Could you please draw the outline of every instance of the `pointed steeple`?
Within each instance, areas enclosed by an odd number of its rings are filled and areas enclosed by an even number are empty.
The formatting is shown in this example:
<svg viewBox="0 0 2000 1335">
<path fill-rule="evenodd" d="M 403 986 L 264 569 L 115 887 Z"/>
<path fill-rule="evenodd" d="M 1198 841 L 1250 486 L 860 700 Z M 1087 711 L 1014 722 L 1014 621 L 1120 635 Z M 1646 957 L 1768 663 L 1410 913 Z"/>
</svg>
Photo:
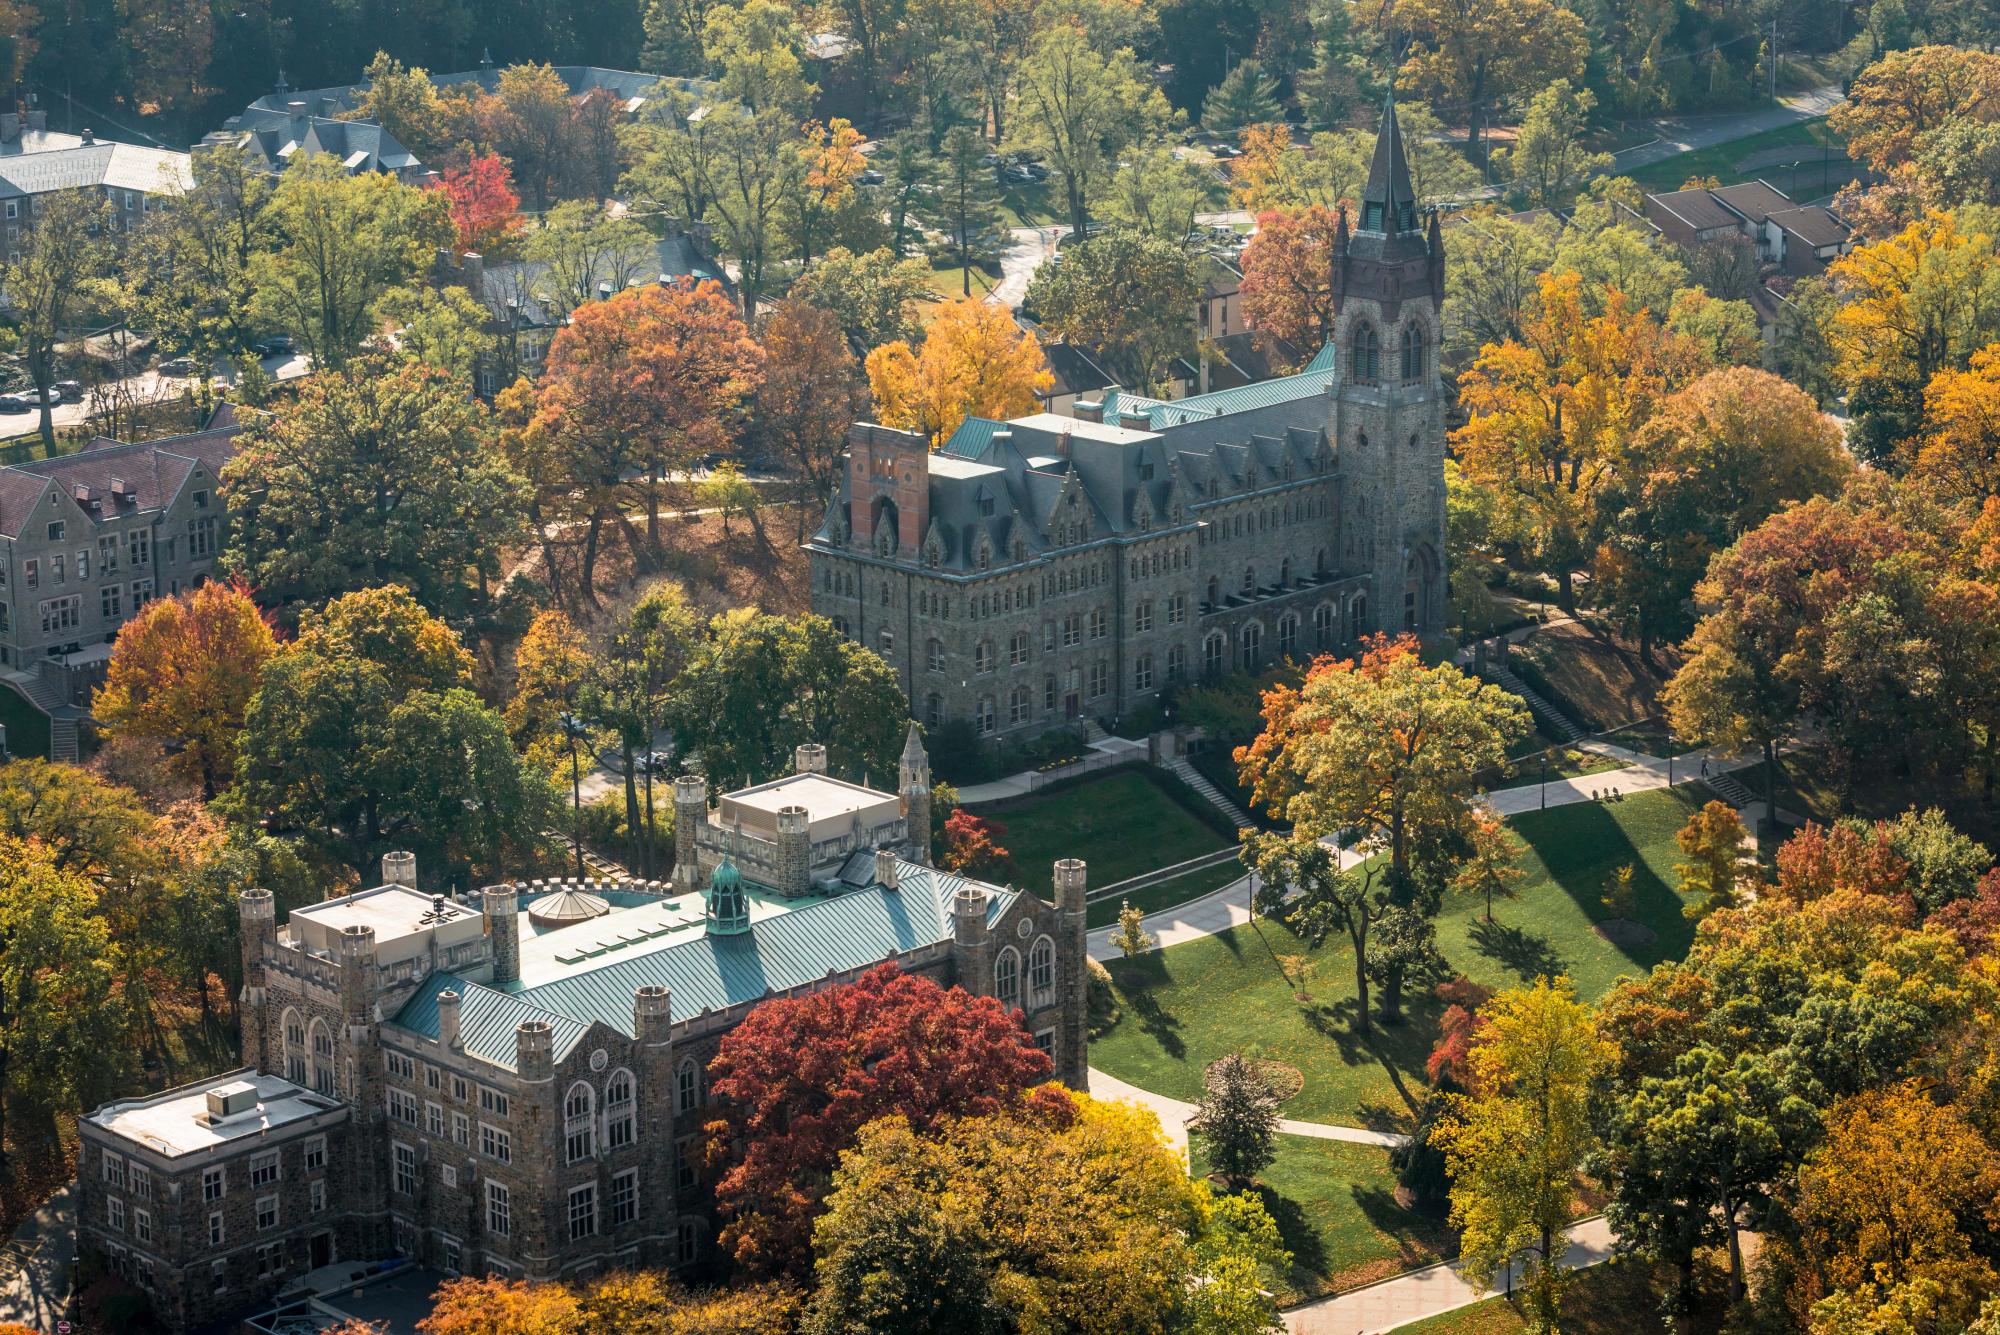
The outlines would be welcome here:
<svg viewBox="0 0 2000 1335">
<path fill-rule="evenodd" d="M 1418 231 L 1416 203 L 1391 85 L 1386 95 L 1368 179 L 1362 197 L 1359 231 L 1383 234 L 1394 234 Z"/>
</svg>

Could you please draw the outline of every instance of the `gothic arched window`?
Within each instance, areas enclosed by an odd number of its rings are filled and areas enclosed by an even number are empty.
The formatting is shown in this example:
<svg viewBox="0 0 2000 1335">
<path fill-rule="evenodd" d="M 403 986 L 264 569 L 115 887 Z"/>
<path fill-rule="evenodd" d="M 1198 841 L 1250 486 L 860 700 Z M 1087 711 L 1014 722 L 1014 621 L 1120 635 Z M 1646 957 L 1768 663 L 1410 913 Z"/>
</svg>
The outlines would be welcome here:
<svg viewBox="0 0 2000 1335">
<path fill-rule="evenodd" d="M 1421 381 L 1425 375 L 1426 337 L 1421 325 L 1413 321 L 1403 327 L 1401 342 L 1401 380 L 1408 383 Z"/>
<path fill-rule="evenodd" d="M 1349 377 L 1355 384 L 1374 384 L 1379 377 L 1379 336 L 1371 324 L 1364 321 L 1357 325 L 1351 339 Z"/>
</svg>

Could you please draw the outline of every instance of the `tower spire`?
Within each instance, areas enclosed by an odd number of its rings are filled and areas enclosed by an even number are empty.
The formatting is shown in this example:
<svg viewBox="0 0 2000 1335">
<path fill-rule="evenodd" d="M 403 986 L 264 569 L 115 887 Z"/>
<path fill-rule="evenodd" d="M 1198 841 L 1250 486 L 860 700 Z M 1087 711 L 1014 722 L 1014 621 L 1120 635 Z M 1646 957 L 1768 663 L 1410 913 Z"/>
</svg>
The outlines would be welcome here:
<svg viewBox="0 0 2000 1335">
<path fill-rule="evenodd" d="M 1418 231 L 1416 202 L 1391 82 L 1385 96 L 1381 122 L 1362 199 L 1359 230 L 1384 235 Z"/>
</svg>

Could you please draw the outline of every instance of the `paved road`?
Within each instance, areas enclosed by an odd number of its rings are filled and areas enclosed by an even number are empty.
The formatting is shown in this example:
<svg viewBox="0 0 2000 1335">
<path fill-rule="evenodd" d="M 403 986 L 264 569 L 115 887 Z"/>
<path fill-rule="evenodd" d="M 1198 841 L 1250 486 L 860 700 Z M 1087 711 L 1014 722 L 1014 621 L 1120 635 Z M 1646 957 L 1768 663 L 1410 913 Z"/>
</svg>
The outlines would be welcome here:
<svg viewBox="0 0 2000 1335">
<path fill-rule="evenodd" d="M 73 1187 L 67 1185 L 18 1227 L 10 1244 L 0 1251 L 0 1323 L 15 1323 L 37 1331 L 53 1331 L 67 1301 L 67 1270 L 72 1254 L 75 1229 Z"/>
<path fill-rule="evenodd" d="M 126 382 L 132 400 L 141 403 L 155 402 L 178 397 L 191 382 L 188 378 L 163 376 L 150 369 L 128 378 Z M 310 359 L 303 353 L 263 359 L 262 366 L 276 380 L 289 380 L 304 376 L 310 369 Z M 87 396 L 85 402 L 58 404 L 51 411 L 52 422 L 56 429 L 80 425 L 88 419 L 91 405 Z M 21 435 L 37 430 L 40 415 L 30 412 L 0 415 L 0 435 Z M 219 366 L 215 374 L 230 383 L 235 382 L 233 369 Z"/>
<path fill-rule="evenodd" d="M 1685 153 L 1738 140 L 1794 123 L 1823 116 L 1847 99 L 1836 85 L 1828 85 L 1781 100 L 1777 106 L 1750 111 L 1708 116 L 1668 118 L 1652 123 L 1658 137 L 1654 142 L 1635 146 L 1615 155 L 1615 171 L 1625 173 Z"/>
<path fill-rule="evenodd" d="M 1372 1285 L 1309 1303 L 1283 1313 L 1289 1335 L 1372 1335 L 1478 1302 L 1493 1294 L 1477 1290 L 1461 1275 L 1458 1261 L 1429 1267 Z M 1601 1216 L 1581 1221 L 1570 1229 L 1570 1246 L 1561 1263 L 1568 1270 L 1599 1264 L 1611 1256 L 1614 1238 L 1608 1223 Z M 1501 1292 L 1506 1288 L 1504 1277 L 1496 1277 Z"/>
</svg>

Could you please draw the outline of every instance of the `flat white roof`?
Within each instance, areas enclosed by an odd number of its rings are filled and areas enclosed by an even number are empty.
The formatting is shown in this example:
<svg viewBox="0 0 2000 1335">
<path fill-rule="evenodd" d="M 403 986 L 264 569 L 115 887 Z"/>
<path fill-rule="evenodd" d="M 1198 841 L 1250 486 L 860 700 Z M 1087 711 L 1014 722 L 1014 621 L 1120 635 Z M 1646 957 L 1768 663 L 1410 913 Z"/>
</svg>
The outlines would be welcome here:
<svg viewBox="0 0 2000 1335">
<path fill-rule="evenodd" d="M 431 929 L 432 924 L 423 920 L 435 908 L 434 895 L 395 885 L 388 885 L 292 910 L 290 920 L 295 925 L 302 921 L 322 928 L 335 937 L 351 926 L 373 927 L 378 943 Z M 478 918 L 478 913 L 445 897 L 442 906 L 445 921 Z"/>
<path fill-rule="evenodd" d="M 261 1135 L 344 1107 L 339 1102 L 278 1077 L 245 1070 L 228 1078 L 143 1099 L 112 1102 L 81 1120 L 169 1157 L 203 1152 Z M 207 1094 L 217 1088 L 236 1088 L 254 1086 L 260 1100 L 256 1109 L 219 1123 L 209 1124 Z"/>
<path fill-rule="evenodd" d="M 822 774 L 797 774 L 722 796 L 717 818 L 724 826 L 738 821 L 767 835 L 775 832 L 777 812 L 783 808 L 796 806 L 805 808 L 813 838 L 847 828 L 854 816 L 867 812 L 863 825 L 877 824 L 901 811 L 898 797 Z"/>
<path fill-rule="evenodd" d="M 1042 412 L 1008 421 L 1008 426 L 1031 429 L 1059 436 L 1065 435 L 1116 444 L 1132 444 L 1159 437 L 1156 431 L 1131 429 L 1114 423 L 1099 423 L 1048 412 Z"/>
</svg>

